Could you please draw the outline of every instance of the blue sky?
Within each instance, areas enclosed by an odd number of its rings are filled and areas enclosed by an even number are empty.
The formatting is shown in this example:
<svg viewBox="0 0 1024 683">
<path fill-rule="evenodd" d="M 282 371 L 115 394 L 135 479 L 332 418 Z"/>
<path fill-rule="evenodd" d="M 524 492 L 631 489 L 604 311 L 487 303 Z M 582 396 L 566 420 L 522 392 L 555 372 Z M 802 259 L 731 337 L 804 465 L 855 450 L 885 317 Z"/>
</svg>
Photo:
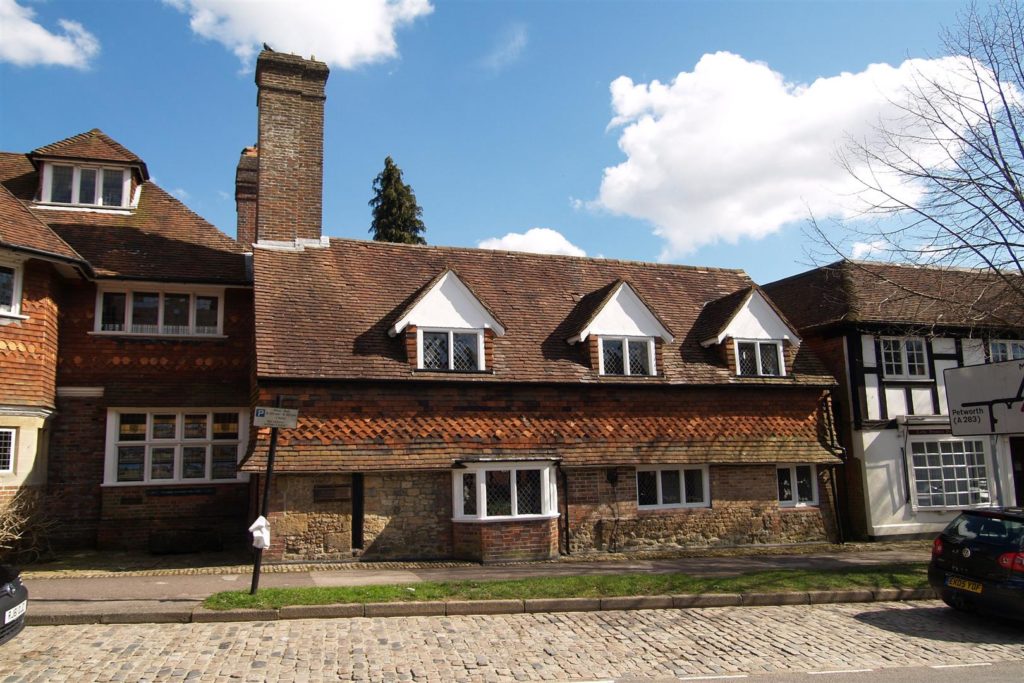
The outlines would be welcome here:
<svg viewBox="0 0 1024 683">
<path fill-rule="evenodd" d="M 324 229 L 331 236 L 367 238 L 371 182 L 390 153 L 423 206 L 429 244 L 471 246 L 484 244 L 565 246 L 551 232 L 506 237 L 545 227 L 590 256 L 742 268 L 763 283 L 807 268 L 806 216 L 842 215 L 843 180 L 831 156 L 843 133 L 861 133 L 878 115 L 879 102 L 912 73 L 903 60 L 939 56 L 941 26 L 953 24 L 962 2 L 481 2 L 433 0 L 368 0 L 357 10 L 295 4 L 281 17 L 262 4 L 216 0 L 92 0 L 64 1 L 0 0 L 0 150 L 26 151 L 97 126 L 145 159 L 155 180 L 227 233 L 234 235 L 233 173 L 241 148 L 255 142 L 256 114 L 251 51 L 264 40 L 277 49 L 331 61 L 325 128 Z"/>
</svg>

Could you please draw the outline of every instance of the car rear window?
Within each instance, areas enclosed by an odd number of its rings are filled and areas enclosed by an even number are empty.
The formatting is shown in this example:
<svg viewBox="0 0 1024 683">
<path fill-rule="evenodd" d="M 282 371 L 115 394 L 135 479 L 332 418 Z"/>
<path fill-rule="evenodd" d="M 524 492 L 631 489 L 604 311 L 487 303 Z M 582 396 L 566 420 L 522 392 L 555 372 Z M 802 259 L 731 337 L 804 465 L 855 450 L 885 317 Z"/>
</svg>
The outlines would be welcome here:
<svg viewBox="0 0 1024 683">
<path fill-rule="evenodd" d="M 1008 544 L 1014 547 L 1021 547 L 1024 543 L 1024 522 L 974 514 L 963 513 L 951 522 L 944 531 L 948 536 L 965 540 L 974 540 L 1003 545 Z"/>
</svg>

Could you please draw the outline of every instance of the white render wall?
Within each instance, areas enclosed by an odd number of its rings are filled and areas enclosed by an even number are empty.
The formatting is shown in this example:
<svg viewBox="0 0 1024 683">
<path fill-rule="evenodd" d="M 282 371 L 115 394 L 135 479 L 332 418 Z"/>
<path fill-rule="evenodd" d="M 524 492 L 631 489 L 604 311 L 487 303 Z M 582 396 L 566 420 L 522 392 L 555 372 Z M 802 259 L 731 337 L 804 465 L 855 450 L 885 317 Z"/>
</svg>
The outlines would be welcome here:
<svg viewBox="0 0 1024 683">
<path fill-rule="evenodd" d="M 958 512 L 915 509 L 908 496 L 912 485 L 902 450 L 905 446 L 906 427 L 895 429 L 863 430 L 854 432 L 852 454 L 861 463 L 868 534 L 873 537 L 913 534 L 938 533 Z M 975 437 L 984 440 L 986 449 L 989 484 L 993 505 L 1011 505 L 1024 503 L 1015 499 L 1010 457 L 1009 436 L 995 437 Z M 877 376 L 866 374 L 864 392 L 866 410 L 863 419 L 872 420 L 897 419 L 907 414 L 906 393 L 902 387 L 880 387 Z M 931 382 L 926 382 L 910 391 L 916 416 L 932 414 Z M 943 373 L 944 369 L 957 366 L 955 360 L 935 359 L 935 380 L 939 399 L 940 415 L 948 414 Z M 984 363 L 983 340 L 963 338 L 962 345 L 965 365 Z M 876 367 L 873 335 L 861 335 L 861 349 L 865 367 Z M 936 338 L 931 340 L 933 352 L 937 354 L 954 354 L 957 347 L 953 338 Z M 888 415 L 880 415 L 878 396 L 880 391 L 885 391 Z"/>
</svg>

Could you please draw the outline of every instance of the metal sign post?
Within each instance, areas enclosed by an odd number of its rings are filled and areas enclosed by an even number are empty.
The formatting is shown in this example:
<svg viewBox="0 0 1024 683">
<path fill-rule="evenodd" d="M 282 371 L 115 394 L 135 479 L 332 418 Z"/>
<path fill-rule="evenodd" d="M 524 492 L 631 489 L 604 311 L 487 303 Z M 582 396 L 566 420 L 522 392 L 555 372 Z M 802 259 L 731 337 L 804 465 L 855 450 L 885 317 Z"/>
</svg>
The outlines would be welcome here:
<svg viewBox="0 0 1024 683">
<path fill-rule="evenodd" d="M 254 426 L 261 427 L 271 426 L 270 441 L 260 515 L 260 519 L 266 520 L 269 513 L 270 492 L 275 459 L 279 428 L 294 428 L 297 423 L 298 410 L 280 409 L 281 397 L 277 396 L 276 407 L 256 407 L 254 417 Z M 258 589 L 262 561 L 263 547 L 257 545 L 250 591 L 250 595 L 254 595 Z"/>
</svg>

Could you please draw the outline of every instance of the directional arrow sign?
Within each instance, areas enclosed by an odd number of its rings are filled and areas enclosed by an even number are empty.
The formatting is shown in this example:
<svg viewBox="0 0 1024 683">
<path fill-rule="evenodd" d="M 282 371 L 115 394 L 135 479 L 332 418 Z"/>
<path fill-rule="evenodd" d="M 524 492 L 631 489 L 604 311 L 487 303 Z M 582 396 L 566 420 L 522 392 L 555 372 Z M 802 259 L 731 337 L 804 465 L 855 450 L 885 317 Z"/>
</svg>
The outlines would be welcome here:
<svg viewBox="0 0 1024 683">
<path fill-rule="evenodd" d="M 994 434 L 1013 434 L 1024 433 L 1024 359 L 1006 362 L 947 369 L 944 374 L 952 434 L 959 436 Z"/>
</svg>

